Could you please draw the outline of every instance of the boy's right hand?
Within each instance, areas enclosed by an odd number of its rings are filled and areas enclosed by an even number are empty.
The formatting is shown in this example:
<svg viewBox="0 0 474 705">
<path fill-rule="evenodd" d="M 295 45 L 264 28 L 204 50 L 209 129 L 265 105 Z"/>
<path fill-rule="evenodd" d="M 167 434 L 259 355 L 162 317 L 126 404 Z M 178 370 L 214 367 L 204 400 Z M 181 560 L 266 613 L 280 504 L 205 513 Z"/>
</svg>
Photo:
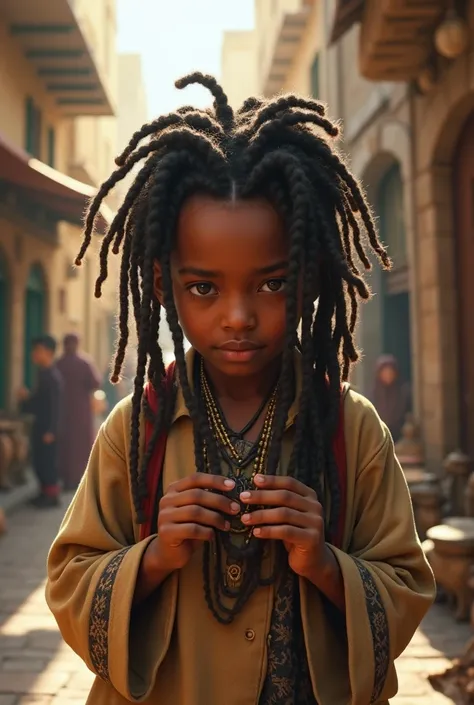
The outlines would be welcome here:
<svg viewBox="0 0 474 705">
<path fill-rule="evenodd" d="M 233 490 L 235 483 L 227 478 L 203 473 L 197 473 L 171 484 L 160 502 L 158 518 L 158 536 L 150 548 L 157 572 L 168 574 L 183 567 L 189 560 L 193 552 L 201 542 L 212 540 L 215 530 L 226 531 L 230 530 L 230 524 L 226 516 L 236 516 L 241 510 L 240 505 L 224 494 Z"/>
</svg>

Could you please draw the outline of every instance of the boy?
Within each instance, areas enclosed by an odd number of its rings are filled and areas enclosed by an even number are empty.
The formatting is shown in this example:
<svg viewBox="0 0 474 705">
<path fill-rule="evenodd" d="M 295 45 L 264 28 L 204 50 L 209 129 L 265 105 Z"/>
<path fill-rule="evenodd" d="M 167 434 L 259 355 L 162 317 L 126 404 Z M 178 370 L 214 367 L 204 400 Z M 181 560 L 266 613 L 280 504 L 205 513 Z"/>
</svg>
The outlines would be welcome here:
<svg viewBox="0 0 474 705">
<path fill-rule="evenodd" d="M 56 340 L 51 336 L 45 335 L 32 341 L 31 353 L 33 362 L 38 367 L 38 376 L 35 390 L 31 393 L 25 389 L 20 390 L 19 394 L 22 413 L 31 414 L 34 418 L 31 438 L 33 467 L 40 486 L 40 493 L 32 501 L 33 506 L 43 509 L 52 508 L 59 505 L 59 492 L 57 450 L 62 390 L 62 378 L 55 365 Z"/>
</svg>

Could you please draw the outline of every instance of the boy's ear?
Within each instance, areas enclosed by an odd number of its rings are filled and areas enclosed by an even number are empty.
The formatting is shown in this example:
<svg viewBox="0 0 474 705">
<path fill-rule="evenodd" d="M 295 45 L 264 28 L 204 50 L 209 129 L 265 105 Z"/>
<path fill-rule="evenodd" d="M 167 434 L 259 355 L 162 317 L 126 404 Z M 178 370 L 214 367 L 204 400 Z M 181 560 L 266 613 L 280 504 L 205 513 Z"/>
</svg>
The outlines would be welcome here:
<svg viewBox="0 0 474 705">
<path fill-rule="evenodd" d="M 162 306 L 164 305 L 163 285 L 163 281 L 161 264 L 155 259 L 153 266 L 153 279 L 154 293 L 156 297 Z"/>
</svg>

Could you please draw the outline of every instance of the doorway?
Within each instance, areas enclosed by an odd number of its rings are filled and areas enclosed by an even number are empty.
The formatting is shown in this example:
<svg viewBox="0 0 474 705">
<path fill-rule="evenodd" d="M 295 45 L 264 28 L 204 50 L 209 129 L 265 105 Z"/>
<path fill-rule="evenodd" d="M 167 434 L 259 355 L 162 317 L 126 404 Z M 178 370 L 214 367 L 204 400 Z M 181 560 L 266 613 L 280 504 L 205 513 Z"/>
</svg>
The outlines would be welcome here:
<svg viewBox="0 0 474 705">
<path fill-rule="evenodd" d="M 472 114 L 463 128 L 456 150 L 453 166 L 453 182 L 455 217 L 455 238 L 458 291 L 458 317 L 460 384 L 459 392 L 461 429 L 461 441 L 463 448 L 470 456 L 474 458 L 474 314 L 473 310 L 474 292 L 474 135 L 474 114 Z"/>
</svg>

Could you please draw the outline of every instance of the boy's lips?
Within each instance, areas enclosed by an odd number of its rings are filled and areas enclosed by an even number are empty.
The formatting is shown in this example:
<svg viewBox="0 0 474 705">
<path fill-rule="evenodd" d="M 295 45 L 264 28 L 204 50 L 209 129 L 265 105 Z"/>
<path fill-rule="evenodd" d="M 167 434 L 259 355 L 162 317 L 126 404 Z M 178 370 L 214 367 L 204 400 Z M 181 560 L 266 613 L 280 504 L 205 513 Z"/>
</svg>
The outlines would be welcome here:
<svg viewBox="0 0 474 705">
<path fill-rule="evenodd" d="M 239 352 L 243 352 L 261 349 L 263 346 L 260 345 L 252 341 L 246 340 L 233 340 L 225 342 L 221 345 L 217 346 L 219 350 L 228 351 Z"/>
<path fill-rule="evenodd" d="M 252 341 L 243 340 L 241 341 L 228 341 L 215 348 L 223 355 L 224 359 L 230 362 L 250 362 L 255 356 L 264 346 L 258 344 Z"/>
</svg>

